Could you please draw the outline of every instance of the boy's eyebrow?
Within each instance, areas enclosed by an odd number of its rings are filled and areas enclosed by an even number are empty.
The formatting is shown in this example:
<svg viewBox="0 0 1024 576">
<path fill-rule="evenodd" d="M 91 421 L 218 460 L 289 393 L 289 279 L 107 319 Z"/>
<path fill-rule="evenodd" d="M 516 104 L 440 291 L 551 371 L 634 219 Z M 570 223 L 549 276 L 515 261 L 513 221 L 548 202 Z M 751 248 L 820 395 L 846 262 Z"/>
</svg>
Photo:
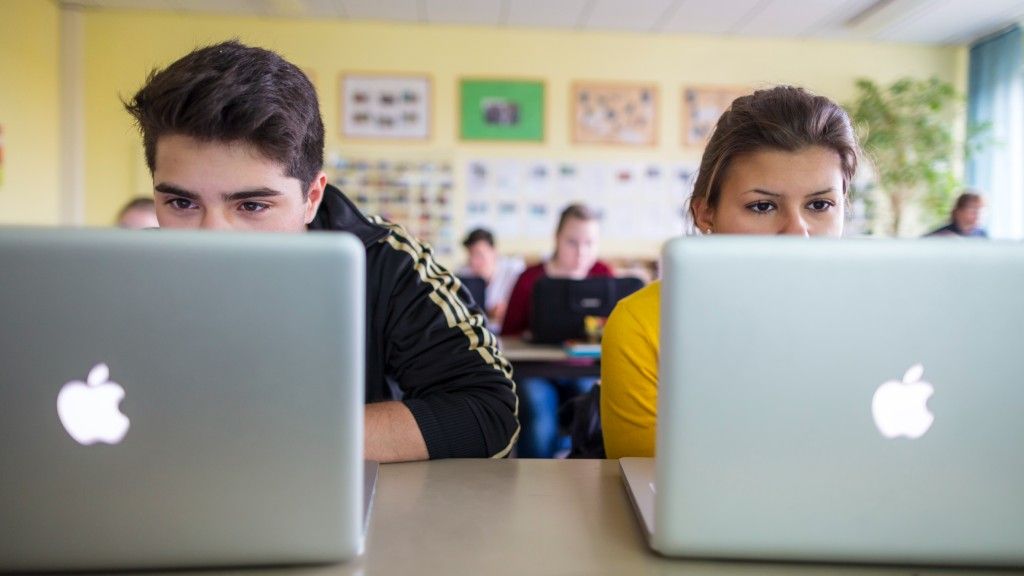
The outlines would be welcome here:
<svg viewBox="0 0 1024 576">
<path fill-rule="evenodd" d="M 279 196 L 284 195 L 279 191 L 265 187 L 222 194 L 223 201 L 228 202 L 246 200 L 254 198 L 262 198 Z M 153 188 L 158 192 L 173 195 L 195 201 L 201 197 L 197 194 L 174 185 L 165 183 L 160 183 Z"/>
<path fill-rule="evenodd" d="M 199 195 L 170 184 L 160 183 L 153 188 L 158 192 L 178 196 L 192 200 L 199 200 Z"/>
<path fill-rule="evenodd" d="M 254 198 L 262 198 L 279 196 L 284 195 L 279 191 L 265 187 L 248 190 L 222 194 L 223 199 L 227 202 L 246 200 Z"/>
</svg>

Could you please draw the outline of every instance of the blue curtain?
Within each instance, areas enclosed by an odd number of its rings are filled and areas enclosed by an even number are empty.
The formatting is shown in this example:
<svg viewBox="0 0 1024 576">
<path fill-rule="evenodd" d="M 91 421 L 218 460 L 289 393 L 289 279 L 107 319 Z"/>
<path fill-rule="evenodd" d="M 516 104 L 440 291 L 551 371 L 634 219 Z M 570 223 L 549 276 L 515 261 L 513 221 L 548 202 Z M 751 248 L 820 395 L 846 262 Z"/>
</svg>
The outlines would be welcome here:
<svg viewBox="0 0 1024 576">
<path fill-rule="evenodd" d="M 988 198 L 987 222 L 992 237 L 1024 238 L 1024 84 L 1022 74 L 1022 63 L 1024 52 L 1021 29 L 1016 25 L 1006 30 L 975 43 L 970 49 L 967 121 L 969 126 L 988 125 L 989 129 L 984 138 L 989 143 L 981 151 L 968 158 L 966 166 L 966 181 Z"/>
</svg>

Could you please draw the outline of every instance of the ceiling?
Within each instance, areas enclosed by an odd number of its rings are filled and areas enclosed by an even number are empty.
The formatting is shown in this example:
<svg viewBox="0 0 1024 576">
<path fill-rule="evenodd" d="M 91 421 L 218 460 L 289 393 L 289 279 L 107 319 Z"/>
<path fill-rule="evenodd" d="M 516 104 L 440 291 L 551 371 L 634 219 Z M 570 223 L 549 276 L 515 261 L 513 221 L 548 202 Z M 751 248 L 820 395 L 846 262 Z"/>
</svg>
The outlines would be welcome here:
<svg viewBox="0 0 1024 576">
<path fill-rule="evenodd" d="M 179 11 L 295 18 L 324 18 L 421 23 L 587 30 L 601 30 L 672 34 L 705 34 L 799 38 L 823 38 L 944 44 L 967 43 L 1024 18 L 1024 0 L 57 0 L 60 4 L 90 9 Z"/>
</svg>

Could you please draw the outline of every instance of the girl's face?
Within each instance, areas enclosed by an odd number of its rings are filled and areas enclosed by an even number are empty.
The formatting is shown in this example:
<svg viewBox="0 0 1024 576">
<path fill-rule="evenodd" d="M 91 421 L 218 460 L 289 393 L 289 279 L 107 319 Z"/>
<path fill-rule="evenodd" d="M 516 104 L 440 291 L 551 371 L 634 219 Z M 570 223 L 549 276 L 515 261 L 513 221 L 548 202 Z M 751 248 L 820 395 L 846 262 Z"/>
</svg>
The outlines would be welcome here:
<svg viewBox="0 0 1024 576">
<path fill-rule="evenodd" d="M 555 263 L 560 273 L 572 278 L 583 278 L 595 264 L 598 256 L 599 226 L 597 220 L 584 220 L 570 217 L 566 219 L 561 231 L 556 236 L 556 248 Z"/>
<path fill-rule="evenodd" d="M 840 156 L 832 149 L 814 145 L 795 152 L 766 149 L 734 156 L 722 180 L 717 205 L 712 207 L 700 200 L 693 201 L 696 222 L 701 231 L 707 233 L 821 236 L 842 236 L 845 217 L 845 202 Z"/>
</svg>

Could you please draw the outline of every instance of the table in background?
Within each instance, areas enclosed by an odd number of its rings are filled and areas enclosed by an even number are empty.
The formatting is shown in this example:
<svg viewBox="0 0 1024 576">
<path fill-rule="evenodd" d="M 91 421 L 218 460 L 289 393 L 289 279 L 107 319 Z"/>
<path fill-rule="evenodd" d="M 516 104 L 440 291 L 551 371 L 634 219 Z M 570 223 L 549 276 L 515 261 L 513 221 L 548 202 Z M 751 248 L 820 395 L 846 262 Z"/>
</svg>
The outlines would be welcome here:
<svg viewBox="0 0 1024 576">
<path fill-rule="evenodd" d="M 501 342 L 503 355 L 513 364 L 514 378 L 541 377 L 553 379 L 572 378 L 600 378 L 600 363 L 598 358 L 580 357 L 572 357 L 560 346 L 528 343 L 517 337 L 502 337 Z"/>
<path fill-rule="evenodd" d="M 386 465 L 381 467 L 365 556 L 344 565 L 292 568 L 169 573 L 178 576 L 234 574 L 242 576 L 453 575 L 576 575 L 797 576 L 968 575 L 984 574 L 982 570 L 862 567 L 856 566 L 676 560 L 661 557 L 649 551 L 625 490 L 616 460 L 450 460 Z"/>
</svg>

